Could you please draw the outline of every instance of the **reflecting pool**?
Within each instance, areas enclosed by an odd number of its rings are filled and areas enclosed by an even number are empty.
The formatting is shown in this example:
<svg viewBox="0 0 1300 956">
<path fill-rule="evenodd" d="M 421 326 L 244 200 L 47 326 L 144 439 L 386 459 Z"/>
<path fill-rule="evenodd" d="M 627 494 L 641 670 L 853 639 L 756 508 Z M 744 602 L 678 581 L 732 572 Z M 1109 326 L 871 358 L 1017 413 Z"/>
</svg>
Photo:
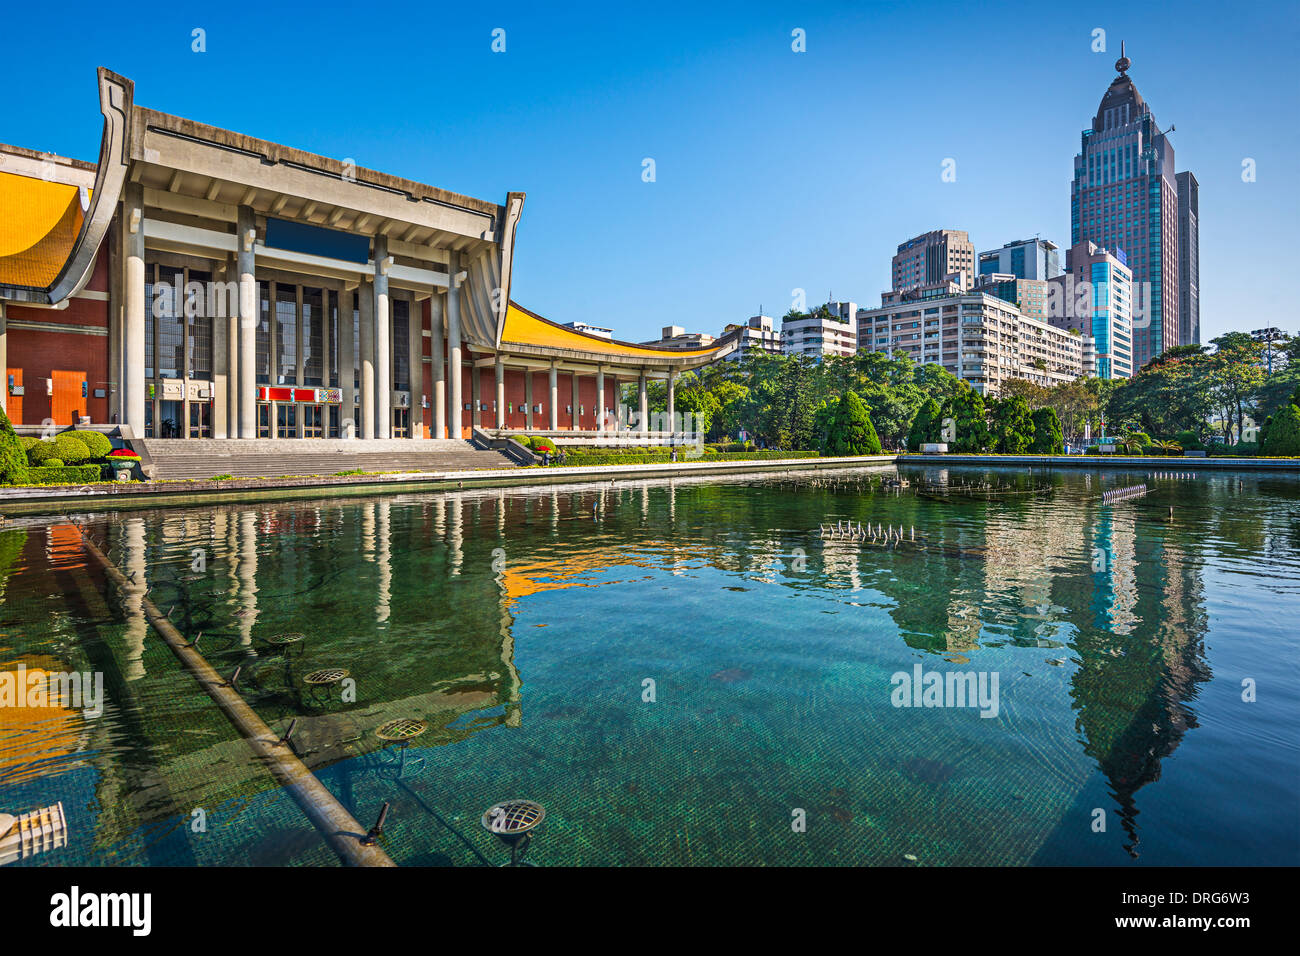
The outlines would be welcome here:
<svg viewBox="0 0 1300 956">
<path fill-rule="evenodd" d="M 1299 859 L 1300 703 L 1296 622 L 1300 620 L 1300 480 L 1251 472 L 1147 479 L 1147 473 L 912 468 L 418 494 L 78 515 L 133 584 L 120 590 L 84 552 L 77 530 L 63 517 L 12 518 L 0 530 L 0 675 L 34 671 L 102 674 L 102 712 L 65 705 L 0 706 L 0 811 L 20 812 L 62 800 L 69 824 L 69 845 L 14 865 L 332 865 L 332 853 L 143 618 L 144 593 L 191 638 L 276 732 L 294 724 L 295 751 L 365 825 L 391 802 L 384 846 L 399 864 L 479 865 L 507 858 L 478 820 L 496 800 L 522 796 L 544 804 L 548 817 L 528 856 L 539 865 L 1293 864 Z M 375 731 L 399 717 L 427 724 L 406 748 L 385 745 Z M 349 671 L 343 685 L 313 692 L 302 677 L 327 666 Z M 1110 502 L 1102 492 L 1145 481 L 1148 494 Z"/>
</svg>

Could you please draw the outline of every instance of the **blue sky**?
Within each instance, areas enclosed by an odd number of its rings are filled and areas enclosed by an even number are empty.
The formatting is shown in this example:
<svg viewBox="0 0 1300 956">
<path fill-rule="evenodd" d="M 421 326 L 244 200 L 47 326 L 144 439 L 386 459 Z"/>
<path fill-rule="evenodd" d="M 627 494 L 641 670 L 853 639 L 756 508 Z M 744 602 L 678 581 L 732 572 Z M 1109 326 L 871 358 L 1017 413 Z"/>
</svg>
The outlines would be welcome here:
<svg viewBox="0 0 1300 956">
<path fill-rule="evenodd" d="M 818 4 L 792 3 L 712 7 L 658 3 L 610 9 L 499 3 L 482 12 L 439 9 L 439 5 L 221 4 L 186 13 L 176 4 L 86 7 L 22 5 L 6 12 L 6 32 L 32 41 L 5 44 L 0 141 L 93 160 L 100 137 L 93 68 L 103 64 L 135 80 L 137 103 L 497 202 L 511 189 L 528 193 L 517 249 L 514 298 L 547 317 L 612 326 L 623 339 L 653 338 L 663 324 L 713 332 L 762 308 L 779 317 L 801 287 L 810 305 L 834 297 L 878 305 L 896 244 L 932 227 L 967 229 L 978 251 L 1037 234 L 1068 245 L 1070 164 L 1126 39 L 1135 82 L 1175 144 L 1179 170 L 1192 169 L 1201 183 L 1202 340 L 1229 329 L 1300 326 L 1289 303 L 1297 198 L 1300 17 L 1295 3 L 1136 5 L 920 3 Z M 190 50 L 195 27 L 206 30 L 206 53 Z M 491 52 L 493 29 L 505 29 L 506 53 Z M 807 53 L 790 50 L 795 28 L 806 31 Z M 956 159 L 956 182 L 940 181 L 945 158 Z M 1257 181 L 1242 182 L 1242 160 L 1256 160 Z M 1091 51 L 1095 28 L 1106 30 L 1107 52 Z M 655 159 L 656 182 L 642 182 L 642 160 Z"/>
</svg>

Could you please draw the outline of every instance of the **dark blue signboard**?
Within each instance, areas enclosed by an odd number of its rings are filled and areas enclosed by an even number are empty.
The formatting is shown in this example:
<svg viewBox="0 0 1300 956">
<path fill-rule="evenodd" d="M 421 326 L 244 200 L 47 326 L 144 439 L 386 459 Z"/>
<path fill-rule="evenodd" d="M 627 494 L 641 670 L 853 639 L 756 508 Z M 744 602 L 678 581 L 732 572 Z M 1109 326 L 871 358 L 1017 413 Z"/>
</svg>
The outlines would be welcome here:
<svg viewBox="0 0 1300 956">
<path fill-rule="evenodd" d="M 369 238 L 313 225 L 267 218 L 265 246 L 291 251 L 364 264 L 369 258 Z"/>
</svg>

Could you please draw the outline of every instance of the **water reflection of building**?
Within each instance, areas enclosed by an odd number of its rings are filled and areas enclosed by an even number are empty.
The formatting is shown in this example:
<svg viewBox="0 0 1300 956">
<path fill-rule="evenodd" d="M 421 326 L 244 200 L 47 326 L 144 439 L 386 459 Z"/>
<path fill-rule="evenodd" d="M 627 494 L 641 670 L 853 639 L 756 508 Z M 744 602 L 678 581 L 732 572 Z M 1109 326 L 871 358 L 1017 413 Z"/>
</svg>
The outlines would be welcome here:
<svg viewBox="0 0 1300 956">
<path fill-rule="evenodd" d="M 404 717 L 425 720 L 430 728 L 411 748 L 448 744 L 495 726 L 519 726 L 521 679 L 514 666 L 509 596 L 490 571 L 491 535 L 465 529 L 466 500 L 451 496 L 439 500 L 445 534 L 435 535 L 435 502 L 378 499 L 348 504 L 281 505 L 133 515 L 98 527 L 114 562 L 134 582 L 123 592 L 101 580 L 86 584 L 108 602 L 100 630 L 117 714 L 95 729 L 104 736 L 86 755 L 98 769 L 98 844 L 114 847 L 145 822 L 163 820 L 275 789 L 271 777 L 150 631 L 141 609 L 144 593 L 190 637 L 202 633 L 200 650 L 223 675 L 241 669 L 239 689 L 258 715 L 279 732 L 295 717 L 294 747 L 310 769 L 319 770 L 378 751 L 382 744 L 373 731 L 387 721 Z M 357 705 L 320 704 L 304 694 L 303 675 L 318 666 L 346 666 L 356 683 Z M 308 639 L 287 652 L 267 639 L 290 630 L 304 632 Z M 452 578 L 452 565 L 460 560 L 474 572 Z M 194 571 L 194 551 L 204 552 L 204 570 Z M 47 546 L 44 564 L 57 560 L 57 550 Z"/>
</svg>

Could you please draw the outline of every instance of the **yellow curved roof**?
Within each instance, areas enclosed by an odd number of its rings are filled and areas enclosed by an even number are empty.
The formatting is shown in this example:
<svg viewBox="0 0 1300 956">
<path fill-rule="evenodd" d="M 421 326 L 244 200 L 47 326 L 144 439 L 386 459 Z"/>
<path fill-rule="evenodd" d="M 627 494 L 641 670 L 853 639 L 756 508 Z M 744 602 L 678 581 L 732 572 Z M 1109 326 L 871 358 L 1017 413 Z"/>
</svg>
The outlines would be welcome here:
<svg viewBox="0 0 1300 956">
<path fill-rule="evenodd" d="M 663 349 L 620 342 L 581 332 L 556 324 L 510 302 L 501 338 L 503 346 L 509 344 L 578 351 L 605 353 L 612 356 L 639 358 L 707 358 L 720 350 L 722 345 L 696 349 Z"/>
<path fill-rule="evenodd" d="M 4 223 L 0 235 L 0 283 L 44 289 L 53 283 L 71 256 L 84 219 L 78 187 L 0 171 L 0 222 Z"/>
</svg>

